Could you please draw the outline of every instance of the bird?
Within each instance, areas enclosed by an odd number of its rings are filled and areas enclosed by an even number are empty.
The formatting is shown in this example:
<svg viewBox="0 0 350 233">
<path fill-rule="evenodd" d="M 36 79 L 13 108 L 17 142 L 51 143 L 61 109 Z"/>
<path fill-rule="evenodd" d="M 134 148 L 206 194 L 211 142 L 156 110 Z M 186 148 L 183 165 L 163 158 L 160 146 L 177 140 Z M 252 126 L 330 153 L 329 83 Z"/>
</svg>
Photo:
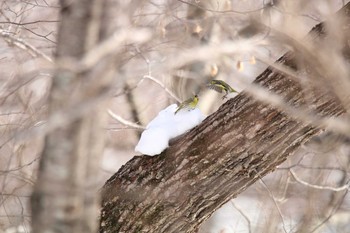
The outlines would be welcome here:
<svg viewBox="0 0 350 233">
<path fill-rule="evenodd" d="M 225 82 L 221 80 L 211 80 L 207 85 L 208 88 L 216 91 L 220 93 L 223 93 L 224 90 L 225 94 L 222 98 L 225 99 L 229 93 L 236 92 L 238 92 L 237 91 L 233 89 L 230 85 Z"/>
<path fill-rule="evenodd" d="M 194 96 L 182 102 L 176 110 L 174 114 L 175 114 L 179 111 L 183 109 L 186 109 L 191 110 L 195 108 L 196 107 L 199 100 L 198 95 L 194 95 Z"/>
</svg>

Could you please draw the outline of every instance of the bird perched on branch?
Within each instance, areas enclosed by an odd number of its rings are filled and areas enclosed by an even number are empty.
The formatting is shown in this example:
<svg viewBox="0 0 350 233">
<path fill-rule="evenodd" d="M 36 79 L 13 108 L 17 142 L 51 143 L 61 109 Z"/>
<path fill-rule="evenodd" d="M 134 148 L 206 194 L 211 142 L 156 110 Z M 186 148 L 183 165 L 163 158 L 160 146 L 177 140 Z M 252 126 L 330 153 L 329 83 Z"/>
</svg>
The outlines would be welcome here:
<svg viewBox="0 0 350 233">
<path fill-rule="evenodd" d="M 198 96 L 196 95 L 194 95 L 194 96 L 186 100 L 179 105 L 179 106 L 176 110 L 174 114 L 175 114 L 179 111 L 183 109 L 191 110 L 195 108 L 196 107 L 199 100 Z"/>
<path fill-rule="evenodd" d="M 237 91 L 233 89 L 230 85 L 225 82 L 221 80 L 211 80 L 207 85 L 208 88 L 216 91 L 220 93 L 221 93 L 225 92 L 226 94 L 221 98 L 225 99 L 229 93 L 236 92 L 238 92 Z"/>
</svg>

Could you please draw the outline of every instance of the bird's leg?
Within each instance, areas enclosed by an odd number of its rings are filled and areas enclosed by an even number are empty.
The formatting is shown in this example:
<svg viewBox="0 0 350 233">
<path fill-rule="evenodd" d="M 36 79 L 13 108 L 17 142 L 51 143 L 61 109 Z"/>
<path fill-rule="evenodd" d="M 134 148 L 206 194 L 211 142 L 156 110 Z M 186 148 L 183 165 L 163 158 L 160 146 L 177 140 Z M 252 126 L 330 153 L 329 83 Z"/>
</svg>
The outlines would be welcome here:
<svg viewBox="0 0 350 233">
<path fill-rule="evenodd" d="M 230 93 L 226 91 L 225 90 L 225 94 L 222 98 L 224 101 L 226 99 L 228 94 Z"/>
</svg>

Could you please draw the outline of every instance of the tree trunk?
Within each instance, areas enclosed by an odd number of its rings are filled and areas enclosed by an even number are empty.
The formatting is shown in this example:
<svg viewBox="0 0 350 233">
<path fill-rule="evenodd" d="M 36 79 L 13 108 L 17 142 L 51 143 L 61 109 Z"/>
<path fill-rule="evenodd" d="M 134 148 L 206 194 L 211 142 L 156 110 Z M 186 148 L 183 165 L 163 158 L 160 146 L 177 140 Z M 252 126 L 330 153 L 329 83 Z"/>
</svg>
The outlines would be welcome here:
<svg viewBox="0 0 350 233">
<path fill-rule="evenodd" d="M 298 120 L 294 117 L 251 97 L 247 93 L 243 92 L 234 98 L 229 100 L 224 104 L 213 114 L 209 116 L 198 126 L 173 141 L 171 146 L 159 155 L 154 157 L 142 156 L 136 156 L 125 165 L 107 181 L 103 188 L 102 195 L 102 205 L 100 225 L 100 232 L 195 232 L 201 223 L 222 205 L 239 194 L 259 179 L 271 172 L 306 141 L 322 130 Z M 303 89 L 300 83 L 273 68 L 269 67 L 260 75 L 256 79 L 255 83 L 282 97 L 286 103 L 295 107 L 311 108 L 320 116 L 337 116 L 345 112 L 338 99 L 327 88 L 311 87 L 307 90 Z M 276 62 L 297 71 L 299 69 L 298 64 L 300 54 L 296 52 L 289 52 Z M 350 4 L 347 4 L 341 12 L 346 14 L 346 18 L 340 28 L 349 31 Z M 312 30 L 319 35 L 324 30 L 324 24 L 319 24 Z M 349 45 L 345 45 L 347 54 L 349 54 Z"/>
<path fill-rule="evenodd" d="M 44 232 L 82 232 L 86 233 L 98 231 L 98 212 L 100 200 L 98 196 L 98 172 L 104 146 L 104 137 L 105 133 L 103 129 L 106 122 L 104 103 L 99 106 L 92 107 L 87 115 L 76 117 L 72 120 L 67 120 L 68 124 L 63 125 L 49 133 L 46 137 L 39 168 L 38 179 L 33 192 L 31 201 L 32 213 L 32 230 L 37 233 Z M 101 10 L 103 6 L 102 1 L 96 0 L 63 1 L 61 3 L 61 23 L 59 29 L 56 58 L 58 67 L 65 62 L 76 64 L 90 48 L 97 43 L 100 37 Z M 99 97 L 104 89 L 104 81 L 94 79 L 91 70 L 81 73 L 62 68 L 57 69 L 52 81 L 52 85 L 49 100 L 49 116 L 66 109 L 74 109 L 74 105 L 79 107 L 81 102 Z"/>
</svg>

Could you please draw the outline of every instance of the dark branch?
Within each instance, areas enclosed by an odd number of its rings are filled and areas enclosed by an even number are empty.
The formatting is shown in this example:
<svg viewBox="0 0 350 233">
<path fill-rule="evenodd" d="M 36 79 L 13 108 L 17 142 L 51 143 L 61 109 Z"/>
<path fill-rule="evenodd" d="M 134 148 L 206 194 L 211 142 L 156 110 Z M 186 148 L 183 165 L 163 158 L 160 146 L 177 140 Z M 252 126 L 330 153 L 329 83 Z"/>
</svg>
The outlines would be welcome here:
<svg viewBox="0 0 350 233">
<path fill-rule="evenodd" d="M 161 154 L 155 157 L 139 156 L 133 158 L 108 180 L 103 188 L 100 232 L 195 232 L 201 223 L 222 205 L 239 194 L 262 177 L 271 172 L 306 141 L 323 130 L 309 125 L 249 96 L 243 92 L 220 107 L 218 111 L 206 118 L 200 125 L 175 140 L 169 148 Z M 268 68 L 260 75 L 256 79 L 255 83 L 283 97 L 286 103 L 294 107 L 311 108 L 319 117 L 328 116 L 337 116 L 345 112 L 339 100 L 325 88 L 315 87 L 310 86 L 308 91 L 295 80 L 272 68 Z M 297 71 L 299 58 L 302 54 L 290 52 L 281 57 L 277 62 Z M 320 24 L 313 29 L 313 33 L 323 33 L 324 24 Z M 350 3 L 343 10 L 349 18 Z M 308 96 L 303 95 L 307 92 Z"/>
</svg>

